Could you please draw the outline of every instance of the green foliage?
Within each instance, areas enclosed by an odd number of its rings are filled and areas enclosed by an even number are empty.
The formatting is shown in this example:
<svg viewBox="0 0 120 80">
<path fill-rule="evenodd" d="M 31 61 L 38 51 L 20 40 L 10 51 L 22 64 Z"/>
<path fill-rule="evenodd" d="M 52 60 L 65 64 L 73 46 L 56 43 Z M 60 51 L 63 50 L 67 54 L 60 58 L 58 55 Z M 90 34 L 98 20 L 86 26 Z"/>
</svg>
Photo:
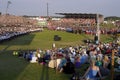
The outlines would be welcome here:
<svg viewBox="0 0 120 80">
<path fill-rule="evenodd" d="M 113 21 L 120 20 L 120 17 L 112 16 L 108 16 L 110 17 L 103 18 L 107 21 Z"/>
<path fill-rule="evenodd" d="M 101 23 L 100 26 L 101 30 L 102 28 L 111 29 L 116 28 L 116 26 L 115 25 L 111 23 L 107 23 L 107 24 L 105 23 Z"/>
</svg>

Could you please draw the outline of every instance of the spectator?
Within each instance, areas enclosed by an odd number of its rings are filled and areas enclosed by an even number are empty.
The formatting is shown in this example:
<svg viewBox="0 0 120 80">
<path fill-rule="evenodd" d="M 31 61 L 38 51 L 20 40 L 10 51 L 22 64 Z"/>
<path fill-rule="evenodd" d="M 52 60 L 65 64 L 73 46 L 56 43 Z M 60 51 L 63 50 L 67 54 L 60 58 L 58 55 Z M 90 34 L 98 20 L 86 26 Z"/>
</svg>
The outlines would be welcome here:
<svg viewBox="0 0 120 80">
<path fill-rule="evenodd" d="M 99 75 L 101 79 L 102 78 L 99 68 L 100 67 L 95 66 L 95 61 L 92 60 L 90 63 L 90 66 L 85 73 L 83 77 L 84 78 L 87 80 L 96 80 L 97 76 L 96 78 L 98 72 Z"/>
<path fill-rule="evenodd" d="M 63 66 L 60 71 L 61 73 L 63 70 L 64 73 L 69 74 L 75 73 L 75 69 L 74 65 L 69 58 L 68 60 L 67 58 L 67 62 L 66 65 Z"/>
</svg>

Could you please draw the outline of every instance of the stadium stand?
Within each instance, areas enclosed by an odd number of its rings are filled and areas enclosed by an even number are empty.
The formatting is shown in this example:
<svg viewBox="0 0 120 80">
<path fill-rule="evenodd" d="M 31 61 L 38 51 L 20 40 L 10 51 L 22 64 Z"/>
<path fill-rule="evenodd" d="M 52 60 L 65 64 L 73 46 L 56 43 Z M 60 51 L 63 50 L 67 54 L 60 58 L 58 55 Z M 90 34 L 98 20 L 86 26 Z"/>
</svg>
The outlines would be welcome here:
<svg viewBox="0 0 120 80">
<path fill-rule="evenodd" d="M 36 21 L 34 20 L 25 18 L 21 16 L 7 15 L 0 15 L 0 41 L 2 41 L 10 39 L 10 38 L 25 34 L 32 32 L 38 31 L 42 31 L 43 29 L 40 27 L 36 25 Z"/>
</svg>

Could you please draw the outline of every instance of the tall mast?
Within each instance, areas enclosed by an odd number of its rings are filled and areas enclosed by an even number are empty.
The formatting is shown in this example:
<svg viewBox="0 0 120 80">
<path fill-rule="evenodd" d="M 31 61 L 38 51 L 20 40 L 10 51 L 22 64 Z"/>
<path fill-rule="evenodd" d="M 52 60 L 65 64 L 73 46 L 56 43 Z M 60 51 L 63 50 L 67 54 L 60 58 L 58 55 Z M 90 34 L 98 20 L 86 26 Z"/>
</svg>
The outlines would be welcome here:
<svg viewBox="0 0 120 80">
<path fill-rule="evenodd" d="M 49 15 L 49 7 L 47 2 L 47 18 Z"/>
<path fill-rule="evenodd" d="M 11 1 L 8 1 L 7 3 L 6 12 L 6 16 L 8 13 L 9 6 L 11 3 Z"/>
<path fill-rule="evenodd" d="M 99 14 L 97 14 L 97 30 L 98 42 L 100 41 L 100 31 L 99 20 Z"/>
</svg>

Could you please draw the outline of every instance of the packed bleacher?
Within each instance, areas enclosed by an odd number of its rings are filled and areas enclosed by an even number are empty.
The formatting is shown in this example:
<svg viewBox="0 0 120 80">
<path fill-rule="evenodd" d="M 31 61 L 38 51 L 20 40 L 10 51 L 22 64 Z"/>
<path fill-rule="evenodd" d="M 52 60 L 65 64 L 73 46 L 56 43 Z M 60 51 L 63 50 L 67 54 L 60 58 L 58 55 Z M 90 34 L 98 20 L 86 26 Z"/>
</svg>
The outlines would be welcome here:
<svg viewBox="0 0 120 80">
<path fill-rule="evenodd" d="M 32 32 L 39 31 L 41 31 L 44 30 L 40 27 L 36 25 L 36 21 L 31 19 L 27 19 L 23 17 L 19 16 L 9 15 L 0 15 L 0 41 L 8 40 L 12 38 L 13 37 L 14 37 L 25 34 Z"/>
<path fill-rule="evenodd" d="M 51 21 L 51 26 L 53 26 L 60 27 L 58 26 L 65 27 L 75 27 L 76 26 L 81 27 L 92 26 L 96 24 L 95 21 L 95 19 L 84 19 L 80 18 L 82 19 L 78 19 L 70 18 L 71 19 L 65 18 L 63 18 L 59 21 Z"/>
</svg>

